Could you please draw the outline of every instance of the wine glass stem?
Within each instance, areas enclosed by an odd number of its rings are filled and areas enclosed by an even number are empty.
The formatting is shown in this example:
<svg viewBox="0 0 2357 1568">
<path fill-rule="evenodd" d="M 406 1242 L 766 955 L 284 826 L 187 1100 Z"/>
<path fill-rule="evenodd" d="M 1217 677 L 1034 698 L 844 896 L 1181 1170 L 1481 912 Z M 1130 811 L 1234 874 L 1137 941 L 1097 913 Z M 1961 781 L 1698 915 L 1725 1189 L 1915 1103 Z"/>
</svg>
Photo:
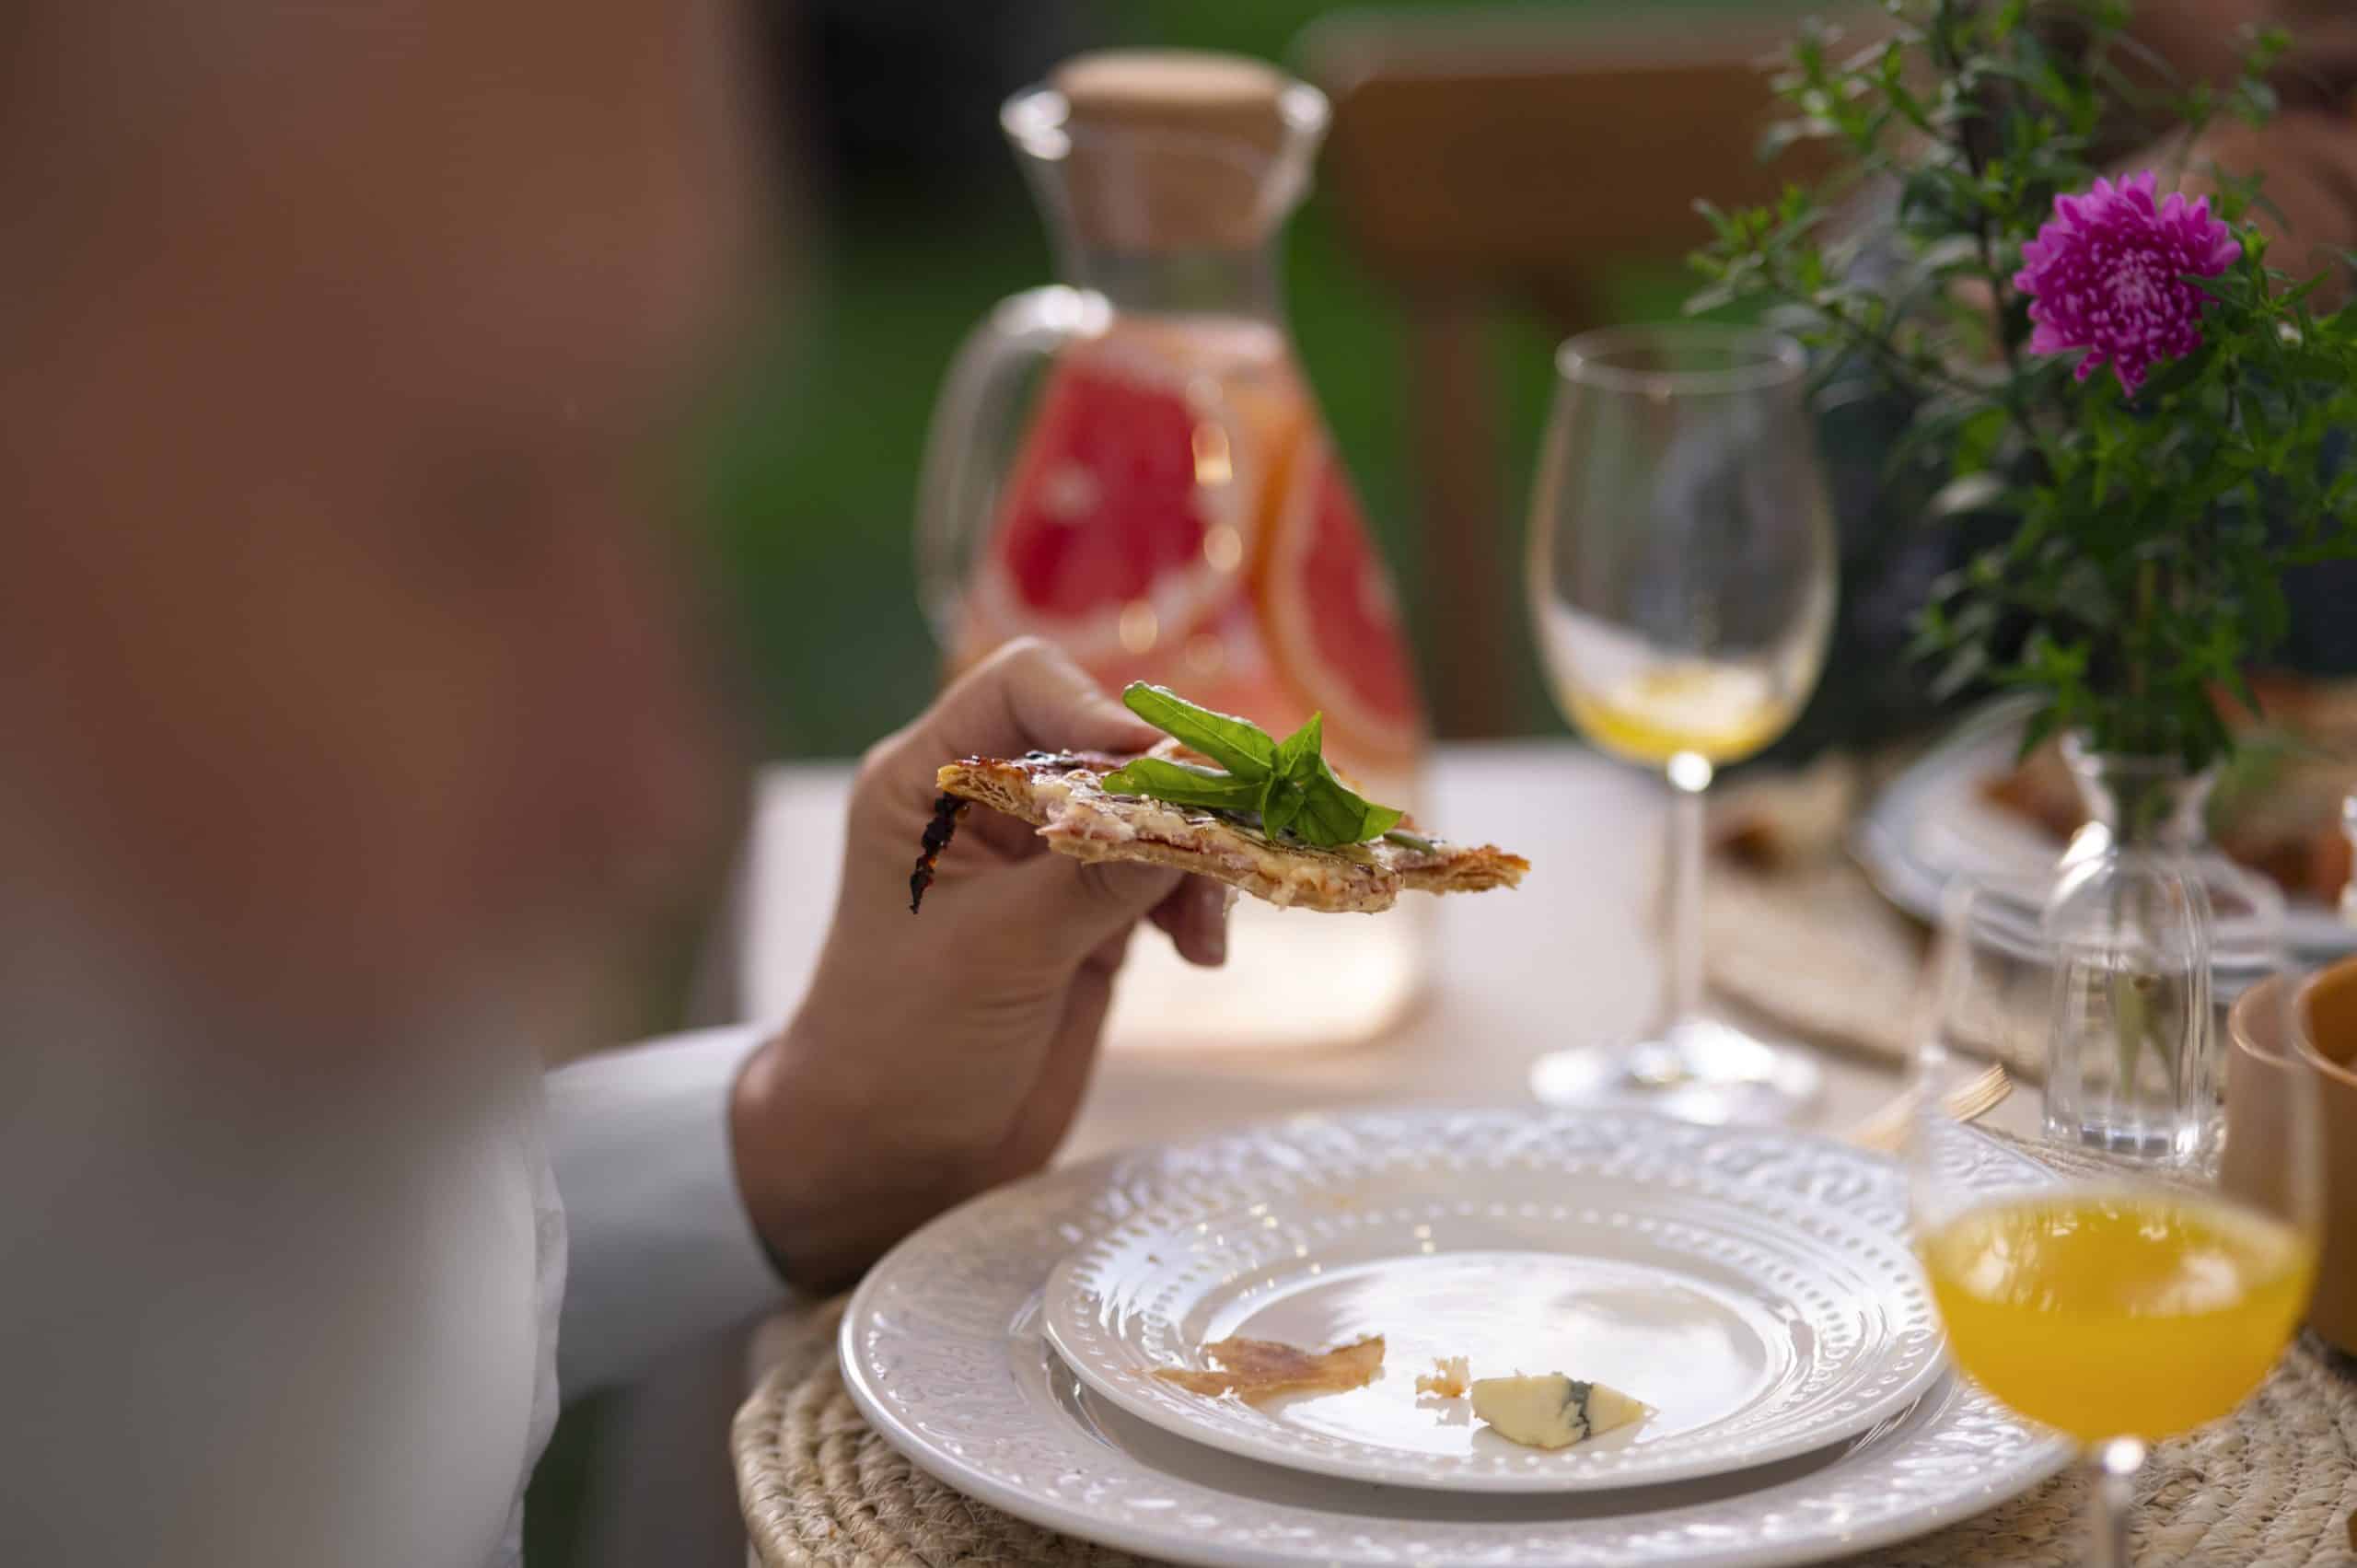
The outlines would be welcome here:
<svg viewBox="0 0 2357 1568">
<path fill-rule="evenodd" d="M 1705 842 L 1704 797 L 1713 777 L 1712 763 L 1698 754 L 1685 751 L 1671 758 L 1665 770 L 1672 793 L 1667 931 L 1669 967 L 1666 1039 L 1676 1041 L 1684 1026 L 1700 1017 L 1703 982 L 1702 914 Z"/>
<path fill-rule="evenodd" d="M 2092 1476 L 2090 1522 L 2093 1534 L 2088 1560 L 2089 1568 L 2131 1568 L 2129 1537 L 2134 1504 L 2136 1480 L 2148 1457 L 2145 1444 L 2135 1438 L 2115 1438 L 2098 1446 L 2091 1454 Z"/>
</svg>

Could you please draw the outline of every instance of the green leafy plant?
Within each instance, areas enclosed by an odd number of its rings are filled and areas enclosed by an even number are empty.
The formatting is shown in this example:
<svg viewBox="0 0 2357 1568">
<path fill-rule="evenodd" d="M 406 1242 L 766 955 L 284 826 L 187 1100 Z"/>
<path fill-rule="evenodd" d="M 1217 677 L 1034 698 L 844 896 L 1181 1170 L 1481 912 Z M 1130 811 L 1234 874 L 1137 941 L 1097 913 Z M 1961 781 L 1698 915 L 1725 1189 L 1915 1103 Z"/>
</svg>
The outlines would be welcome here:
<svg viewBox="0 0 2357 1568">
<path fill-rule="evenodd" d="M 2036 695 L 2027 746 L 2058 728 L 2083 730 L 2097 750 L 2177 757 L 2199 770 L 2234 749 L 2220 695 L 2257 709 L 2246 678 L 2285 636 L 2289 613 L 2281 576 L 2293 565 L 2357 552 L 2357 469 L 2341 452 L 2357 428 L 2357 321 L 2311 304 L 2322 276 L 2296 282 L 2269 264 L 2261 183 L 2205 165 L 2199 138 L 2223 115 L 2259 123 L 2277 107 L 2267 77 L 2289 45 L 2280 31 L 2249 35 L 2241 78 L 2226 87 L 2180 82 L 2129 33 L 2131 0 L 1886 0 L 1887 29 L 1860 43 L 1820 23 L 1803 30 L 1775 85 L 1792 116 L 1771 133 L 1771 148 L 1810 139 L 1837 144 L 1843 171 L 1817 189 L 1791 188 L 1776 206 L 1724 213 L 1702 203 L 1716 237 L 1695 262 L 1709 281 L 1692 308 L 1762 299 L 1817 350 L 1824 385 L 1901 396 L 1912 419 L 1888 460 L 1890 482 L 1920 485 L 1929 515 L 1980 540 L 1922 609 L 1916 645 L 1942 698 L 1988 683 Z M 2208 261 L 2169 276 L 2132 272 L 2195 228 L 2205 228 Z M 2157 145 L 2166 149 L 2152 181 L 2096 182 L 2120 169 L 2114 150 Z M 2165 202 L 2189 177 L 2200 180 L 2211 207 Z M 2123 252 L 2117 225 L 2142 226 L 2146 251 Z M 2150 308 L 2141 348 L 2119 318 Z"/>
<path fill-rule="evenodd" d="M 1344 785 L 1322 757 L 1322 714 L 1314 714 L 1301 727 L 1280 742 L 1248 720 L 1198 706 L 1158 686 L 1135 681 L 1124 690 L 1123 702 L 1134 714 L 1221 766 L 1215 769 L 1171 759 L 1143 756 L 1104 777 L 1107 791 L 1221 812 L 1255 821 L 1272 839 L 1289 836 L 1319 847 L 1336 847 L 1382 837 L 1401 819 L 1402 811 L 1366 801 Z"/>
</svg>

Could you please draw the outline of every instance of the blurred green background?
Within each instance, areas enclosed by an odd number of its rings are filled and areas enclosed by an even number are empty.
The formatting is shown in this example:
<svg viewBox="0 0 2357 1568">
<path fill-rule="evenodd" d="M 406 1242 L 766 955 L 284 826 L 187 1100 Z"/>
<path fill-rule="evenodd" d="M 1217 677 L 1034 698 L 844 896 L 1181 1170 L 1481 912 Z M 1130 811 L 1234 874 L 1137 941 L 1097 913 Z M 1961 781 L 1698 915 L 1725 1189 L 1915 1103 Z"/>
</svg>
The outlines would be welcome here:
<svg viewBox="0 0 2357 1568">
<path fill-rule="evenodd" d="M 939 378 L 959 341 L 1001 296 L 1053 279 L 1047 238 L 995 123 L 995 102 L 1072 49 L 1122 43 L 1229 50 L 1287 61 L 1304 27 L 1340 7 L 1309 0 L 1142 0 L 1127 6 L 978 6 L 967 11 L 847 0 L 806 11 L 781 71 L 784 97 L 829 106 L 821 116 L 797 109 L 786 127 L 793 156 L 814 165 L 792 236 L 795 280 L 772 341 L 753 344 L 697 456 L 701 514 L 714 532 L 714 558 L 749 667 L 767 752 L 806 756 L 853 753 L 918 710 L 935 688 L 937 656 L 914 596 L 911 532 L 920 454 Z M 1291 324 L 1306 369 L 1400 584 L 1411 628 L 1429 645 L 1428 604 L 1409 565 L 1416 494 L 1405 455 L 1402 319 L 1385 288 L 1352 261 L 1328 201 L 1314 195 L 1283 241 Z M 1552 338 L 1537 322 L 1504 315 L 1495 323 L 1493 350 L 1507 438 L 1506 495 L 1519 506 L 1550 387 Z M 953 115 L 931 99 L 926 133 L 893 122 L 930 92 L 920 70 L 871 90 L 854 85 L 870 53 L 911 49 L 911 29 L 958 14 L 964 18 L 935 41 L 965 66 Z M 1615 319 L 1674 317 L 1689 282 L 1678 268 L 1631 271 L 1606 303 Z M 1664 6 L 1766 9 L 1780 0 L 1562 0 L 1530 10 L 1657 14 Z M 1514 709 L 1526 730 L 1560 731 L 1525 645 Z M 1463 11 L 1471 5 L 1425 2 L 1415 11 Z"/>
</svg>

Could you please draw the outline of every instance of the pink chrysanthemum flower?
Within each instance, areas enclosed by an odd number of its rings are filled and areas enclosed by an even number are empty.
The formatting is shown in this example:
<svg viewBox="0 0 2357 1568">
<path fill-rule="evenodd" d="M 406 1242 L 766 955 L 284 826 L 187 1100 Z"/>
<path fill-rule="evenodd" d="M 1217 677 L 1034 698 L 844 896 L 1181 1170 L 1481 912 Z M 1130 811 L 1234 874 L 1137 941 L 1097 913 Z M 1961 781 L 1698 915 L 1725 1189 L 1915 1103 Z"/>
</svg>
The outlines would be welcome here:
<svg viewBox="0 0 2357 1568">
<path fill-rule="evenodd" d="M 2115 184 L 2099 178 L 2086 195 L 2057 197 L 2054 215 L 2023 250 L 2024 267 L 2013 282 L 2032 299 L 2033 354 L 2085 353 L 2075 372 L 2081 382 L 2109 362 L 2124 392 L 2134 395 L 2154 363 L 2190 354 L 2201 342 L 2200 319 L 2208 296 L 2184 278 L 2218 276 L 2240 257 L 2242 249 L 2225 224 L 2212 215 L 2207 197 L 2189 203 L 2181 192 L 2155 203 L 2156 175 L 2150 169 Z"/>
</svg>

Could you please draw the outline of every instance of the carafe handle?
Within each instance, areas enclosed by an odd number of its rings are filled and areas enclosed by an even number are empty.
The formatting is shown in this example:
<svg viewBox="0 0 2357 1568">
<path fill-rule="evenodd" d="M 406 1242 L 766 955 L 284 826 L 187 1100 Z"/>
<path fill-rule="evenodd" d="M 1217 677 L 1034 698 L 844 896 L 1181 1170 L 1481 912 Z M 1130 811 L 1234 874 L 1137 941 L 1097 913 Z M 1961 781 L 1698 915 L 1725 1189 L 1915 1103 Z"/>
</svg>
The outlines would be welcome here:
<svg viewBox="0 0 2357 1568">
<path fill-rule="evenodd" d="M 1101 335 L 1111 322 L 1111 307 L 1101 294 L 1051 285 L 1007 297 L 970 334 L 950 363 L 929 429 L 921 474 L 914 544 L 921 602 L 944 648 L 955 647 L 958 619 L 974 555 L 986 539 L 1004 471 L 1013 457 L 1028 371 L 1074 341 Z"/>
</svg>

